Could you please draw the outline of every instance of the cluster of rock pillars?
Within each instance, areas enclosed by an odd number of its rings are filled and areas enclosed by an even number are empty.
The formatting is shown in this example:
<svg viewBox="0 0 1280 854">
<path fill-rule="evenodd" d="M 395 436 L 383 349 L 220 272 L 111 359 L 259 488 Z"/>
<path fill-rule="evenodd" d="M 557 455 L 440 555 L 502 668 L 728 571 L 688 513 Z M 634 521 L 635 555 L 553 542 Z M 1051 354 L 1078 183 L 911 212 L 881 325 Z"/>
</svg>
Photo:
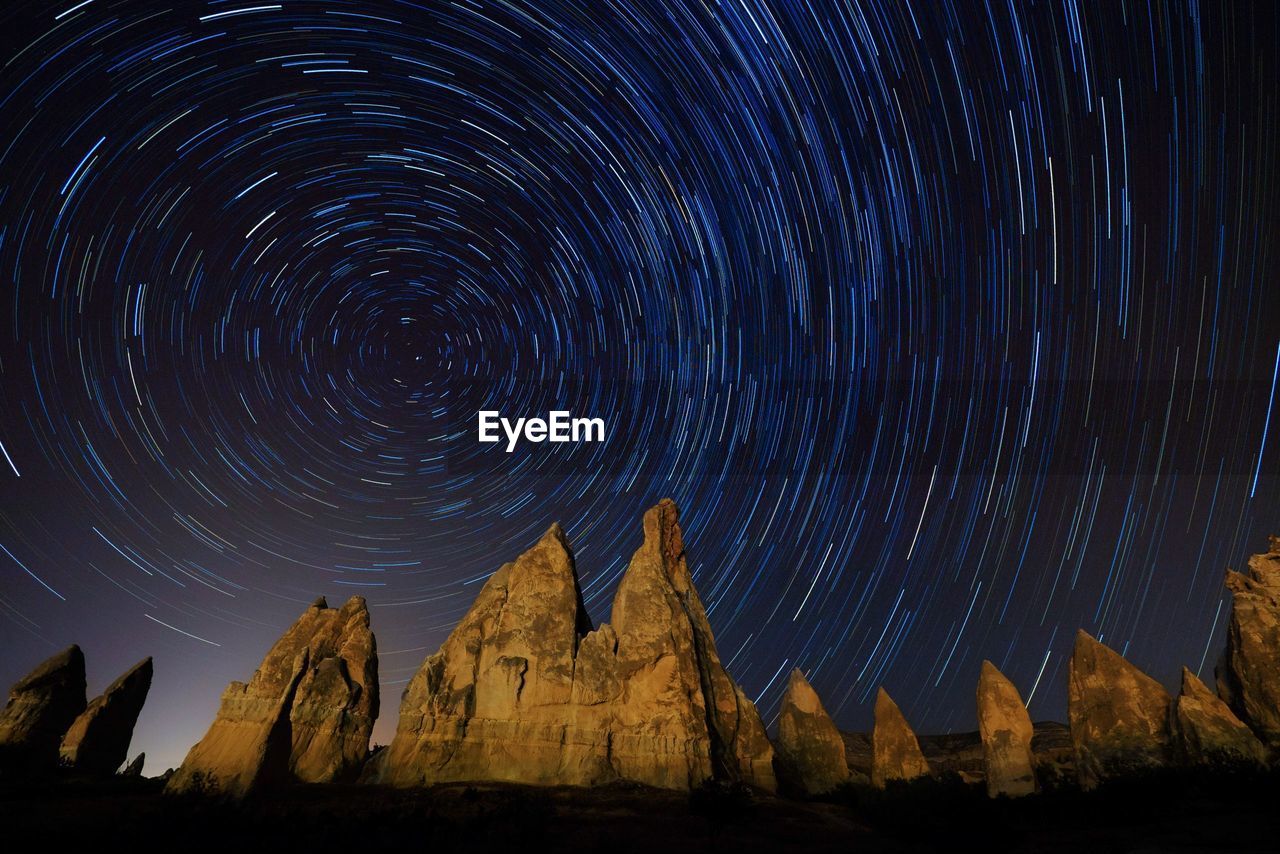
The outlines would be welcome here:
<svg viewBox="0 0 1280 854">
<path fill-rule="evenodd" d="M 225 691 L 215 721 L 166 784 L 166 791 L 240 796 L 277 782 L 364 782 L 410 788 L 442 782 L 508 781 L 527 784 L 592 786 L 622 781 L 686 790 L 709 780 L 732 781 L 770 792 L 820 795 L 853 780 L 878 786 L 937 773 L 898 707 L 882 688 L 877 695 L 869 763 L 861 763 L 800 670 L 792 671 L 782 704 L 776 739 L 771 740 L 753 703 L 728 674 L 718 655 L 706 613 L 691 581 L 675 505 L 666 499 L 643 515 L 644 540 L 618 586 L 609 622 L 593 628 L 583 603 L 571 550 L 559 525 L 553 525 L 534 546 L 491 576 L 471 608 L 437 652 L 426 659 L 403 693 L 395 736 L 388 747 L 368 751 L 379 708 L 376 645 L 366 604 L 360 596 L 335 609 L 320 599 L 278 640 L 248 683 L 233 682 Z M 1280 539 L 1272 538 L 1268 553 L 1252 557 L 1247 574 L 1226 573 L 1234 603 L 1214 694 L 1186 667 L 1177 698 L 1114 651 L 1080 631 L 1069 663 L 1069 748 L 1059 750 L 1084 788 L 1143 768 L 1204 763 L 1266 764 L 1280 754 Z M 151 659 L 143 661 L 86 704 L 84 655 L 74 646 L 43 663 L 13 687 L 0 719 L 0 772 L 48 770 L 62 765 L 89 774 L 112 775 L 122 764 L 152 677 Z M 1037 765 L 1050 759 L 1032 743 L 1037 736 L 1017 688 L 990 662 L 983 662 L 976 691 L 981 757 L 978 773 L 991 795 L 1023 796 L 1037 791 Z M 125 772 L 141 771 L 141 756 Z"/>
</svg>

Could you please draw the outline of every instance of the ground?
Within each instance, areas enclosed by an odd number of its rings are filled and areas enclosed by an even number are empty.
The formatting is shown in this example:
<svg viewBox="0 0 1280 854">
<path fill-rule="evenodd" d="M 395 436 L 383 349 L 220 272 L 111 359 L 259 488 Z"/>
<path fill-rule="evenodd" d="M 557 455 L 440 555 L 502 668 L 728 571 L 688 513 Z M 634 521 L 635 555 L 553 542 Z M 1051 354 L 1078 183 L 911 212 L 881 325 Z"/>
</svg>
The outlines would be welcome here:
<svg viewBox="0 0 1280 854">
<path fill-rule="evenodd" d="M 0 786 L 0 825 L 12 850 L 68 850 L 114 842 L 138 850 L 250 852 L 349 849 L 372 852 L 393 846 L 413 851 L 628 852 L 905 852 L 982 850 L 986 852 L 1275 852 L 1280 835 L 1280 775 L 1259 772 L 1168 771 L 1109 785 L 1088 794 L 1062 785 L 1023 801 L 987 800 L 980 786 L 966 785 L 957 778 L 900 786 L 883 793 L 855 785 L 822 800 L 797 801 L 711 786 L 689 795 L 637 787 L 541 788 L 506 785 L 445 785 L 410 791 L 368 786 L 299 786 L 280 789 L 235 805 L 198 797 L 164 798 L 159 780 L 59 781 Z"/>
</svg>

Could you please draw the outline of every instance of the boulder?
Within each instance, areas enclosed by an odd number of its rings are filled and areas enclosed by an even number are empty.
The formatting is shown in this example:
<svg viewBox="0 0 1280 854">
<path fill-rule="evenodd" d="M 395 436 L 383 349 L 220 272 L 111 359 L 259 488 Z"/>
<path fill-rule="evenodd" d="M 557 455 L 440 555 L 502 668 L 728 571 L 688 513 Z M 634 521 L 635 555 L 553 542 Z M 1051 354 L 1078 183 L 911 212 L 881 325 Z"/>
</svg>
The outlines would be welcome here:
<svg viewBox="0 0 1280 854">
<path fill-rule="evenodd" d="M 791 672 L 781 706 L 778 728 L 778 750 L 776 760 L 780 779 L 785 779 L 789 787 L 805 794 L 822 794 L 830 791 L 850 779 L 850 771 L 846 761 L 844 742 L 839 731 L 821 703 L 820 699 L 798 668 Z"/>
<path fill-rule="evenodd" d="M 1265 764 L 1268 751 L 1249 728 L 1185 666 L 1182 671 L 1181 691 L 1175 703 L 1174 716 L 1181 759 L 1191 764 Z"/>
<path fill-rule="evenodd" d="M 930 768 L 920 748 L 917 738 L 896 704 L 884 689 L 879 688 L 875 705 L 875 718 L 871 741 L 872 751 L 871 782 L 876 788 L 883 788 L 891 781 L 905 781 L 929 775 Z"/>
<path fill-rule="evenodd" d="M 153 674 L 152 659 L 148 657 L 136 665 L 108 686 L 101 695 L 93 699 L 72 724 L 61 740 L 60 755 L 62 764 L 74 768 L 78 771 L 103 776 L 113 775 L 125 761 L 135 725 L 148 693 Z"/>
<path fill-rule="evenodd" d="M 1240 720 L 1244 722 L 1273 753 L 1280 751 L 1280 538 L 1271 537 L 1268 552 L 1250 557 L 1247 573 L 1226 572 L 1226 587 L 1232 592 L 1232 608 L 1228 622 L 1226 647 L 1216 670 L 1218 693 Z"/>
<path fill-rule="evenodd" d="M 41 663 L 26 676 L 11 687 L 7 704 L 0 713 L 0 770 L 26 772 L 49 772 L 57 768 L 59 746 L 63 735 L 86 706 L 85 659 L 79 647 L 74 645 Z"/>
<path fill-rule="evenodd" d="M 1084 789 L 1092 789 L 1102 780 L 1136 770 L 1164 765 L 1169 761 L 1172 744 L 1170 717 L 1172 700 L 1164 687 L 1128 662 L 1124 658 L 1083 631 L 1079 631 L 1069 665 L 1068 690 L 1068 714 L 1079 782 Z"/>
<path fill-rule="evenodd" d="M 674 503 L 664 501 L 644 515 L 644 539 L 622 579 L 614 601 L 611 623 L 593 630 L 583 603 L 572 554 L 560 526 L 554 524 L 533 547 L 492 575 L 465 616 L 435 654 L 427 658 L 404 692 L 396 736 L 363 779 L 405 787 L 447 781 L 500 780 L 535 784 L 595 785 L 623 779 L 663 788 L 688 789 L 711 777 L 773 790 L 772 749 L 757 711 L 720 664 L 705 612 L 692 585 Z"/>
<path fill-rule="evenodd" d="M 248 683 L 232 682 L 223 694 L 221 706 L 212 725 L 167 783 L 166 792 L 214 794 L 240 797 L 263 785 L 280 782 L 342 782 L 357 776 L 368 752 L 369 740 L 378 711 L 377 653 L 364 598 L 356 596 L 338 609 L 329 608 L 323 597 L 313 604 L 272 648 Z"/>
<path fill-rule="evenodd" d="M 978 721 L 984 756 L 986 788 L 990 797 L 1005 796 L 1020 797 L 1037 791 L 1032 748 L 1033 726 L 1023 701 L 1015 686 L 989 661 L 983 660 L 977 691 Z"/>
</svg>

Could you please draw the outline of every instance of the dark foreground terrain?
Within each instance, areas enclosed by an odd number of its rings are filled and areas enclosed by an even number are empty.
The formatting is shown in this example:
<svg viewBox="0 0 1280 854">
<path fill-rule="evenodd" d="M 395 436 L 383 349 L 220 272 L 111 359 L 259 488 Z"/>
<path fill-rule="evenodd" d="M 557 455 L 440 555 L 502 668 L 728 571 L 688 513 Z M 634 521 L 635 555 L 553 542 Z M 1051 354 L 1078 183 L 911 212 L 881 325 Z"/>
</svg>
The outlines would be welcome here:
<svg viewBox="0 0 1280 854">
<path fill-rule="evenodd" d="M 819 802 L 757 796 L 732 788 L 708 787 L 689 795 L 635 787 L 612 787 L 589 790 L 498 785 L 443 785 L 415 791 L 363 786 L 295 786 L 234 805 L 200 797 L 164 798 L 159 780 L 119 779 L 95 783 L 65 779 L 34 785 L 0 787 L 0 823 L 6 850 L 88 850 L 118 843 L 128 850 L 275 852 L 338 850 L 488 851 L 651 852 L 901 851 L 1074 852 L 1274 852 L 1280 849 L 1280 774 L 1166 771 L 1109 784 L 1090 794 L 1060 786 L 1021 801 L 987 800 L 981 788 L 953 778 L 898 786 L 884 792 L 853 785 Z"/>
</svg>

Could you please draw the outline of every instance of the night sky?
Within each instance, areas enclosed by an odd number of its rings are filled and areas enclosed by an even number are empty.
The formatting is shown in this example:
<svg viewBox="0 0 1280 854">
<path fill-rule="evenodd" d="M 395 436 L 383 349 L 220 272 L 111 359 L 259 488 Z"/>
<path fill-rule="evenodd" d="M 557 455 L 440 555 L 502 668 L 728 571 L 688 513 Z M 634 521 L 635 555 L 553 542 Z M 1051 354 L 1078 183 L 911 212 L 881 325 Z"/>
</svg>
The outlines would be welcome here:
<svg viewBox="0 0 1280 854">
<path fill-rule="evenodd" d="M 1081 626 L 1169 685 L 1183 663 L 1211 678 L 1229 606 L 1221 578 L 1280 531 L 1280 225 L 1278 23 L 1271 3 L 798 1 L 524 2 L 6 0 L 0 25 L 0 683 L 74 641 L 84 647 L 94 693 L 140 657 L 155 655 L 156 678 L 133 741 L 154 773 L 177 763 L 208 726 L 227 681 L 248 678 L 270 645 L 315 597 L 367 596 L 380 648 L 384 712 L 374 738 L 388 741 L 403 685 L 469 606 L 482 581 L 559 519 L 572 539 L 592 619 L 603 621 L 648 507 L 667 495 L 680 504 L 692 565 L 724 659 L 772 725 L 789 668 L 804 668 L 842 728 L 868 729 L 875 687 L 884 684 L 920 732 L 972 729 L 979 661 L 989 657 L 1019 685 L 1035 719 L 1064 719 L 1066 657 Z M 477 442 L 477 411 L 520 417 L 561 409 L 606 420 L 605 443 L 503 446 Z"/>
</svg>

